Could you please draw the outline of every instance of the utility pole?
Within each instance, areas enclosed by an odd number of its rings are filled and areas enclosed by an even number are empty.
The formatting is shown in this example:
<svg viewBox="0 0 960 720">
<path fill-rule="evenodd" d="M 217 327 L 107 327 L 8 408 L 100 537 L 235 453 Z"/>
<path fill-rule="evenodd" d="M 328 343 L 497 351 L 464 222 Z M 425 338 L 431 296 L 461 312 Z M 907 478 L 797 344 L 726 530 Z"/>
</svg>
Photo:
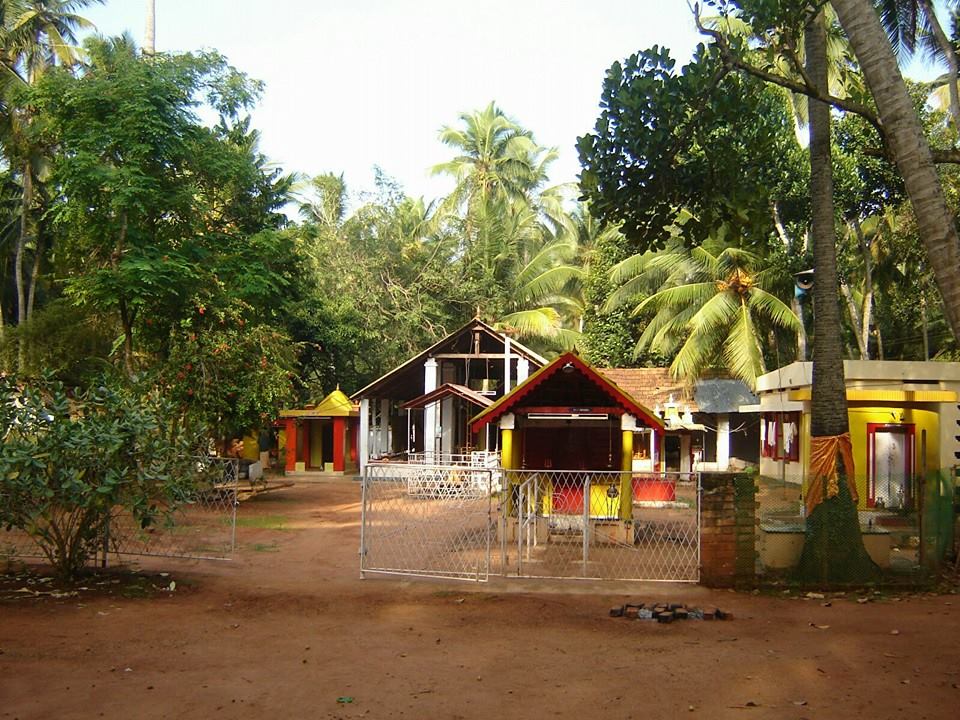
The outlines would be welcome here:
<svg viewBox="0 0 960 720">
<path fill-rule="evenodd" d="M 146 0 L 146 18 L 144 39 L 143 52 L 144 55 L 153 56 L 155 52 L 155 0 Z"/>
</svg>

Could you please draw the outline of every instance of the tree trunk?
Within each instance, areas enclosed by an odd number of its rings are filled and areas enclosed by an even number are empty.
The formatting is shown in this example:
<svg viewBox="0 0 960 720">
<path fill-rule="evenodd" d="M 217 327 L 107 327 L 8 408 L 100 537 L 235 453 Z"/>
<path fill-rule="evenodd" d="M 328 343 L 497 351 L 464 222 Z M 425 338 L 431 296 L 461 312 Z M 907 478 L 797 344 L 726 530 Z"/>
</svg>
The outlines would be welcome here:
<svg viewBox="0 0 960 720">
<path fill-rule="evenodd" d="M 814 328 L 811 412 L 811 457 L 816 456 L 819 447 L 835 447 L 830 443 L 839 436 L 849 438 L 849 425 L 843 362 L 836 257 L 836 231 L 833 197 L 829 106 L 809 98 L 811 231 L 816 275 L 814 286 Z M 807 507 L 811 507 L 811 499 L 818 501 L 808 516 L 804 546 L 796 572 L 799 580 L 820 585 L 863 582 L 874 578 L 876 569 L 864 547 L 855 503 L 847 483 L 849 470 L 842 460 L 840 450 L 828 457 L 829 472 L 836 473 L 836 492 L 831 492 L 828 476 L 814 469 L 806 483 Z M 805 29 L 806 72 L 818 88 L 827 88 L 826 17 L 822 8 Z"/>
<path fill-rule="evenodd" d="M 830 128 L 830 107 L 824 103 L 808 98 L 809 103 L 811 230 L 815 269 L 815 281 L 813 290 L 814 320 L 812 411 L 812 436 L 830 436 L 845 433 L 849 430 L 845 390 L 842 342 L 840 332 L 841 324 L 838 297 L 839 286 L 836 261 L 836 232 L 833 193 Z M 827 87 L 825 22 L 822 10 L 806 31 L 807 73 L 819 87 Z"/>
<path fill-rule="evenodd" d="M 28 293 L 27 303 L 26 318 L 28 322 L 32 318 L 35 300 L 36 288 L 39 276 L 43 250 L 42 243 L 42 235 L 38 228 L 35 239 L 35 245 L 34 256 L 30 279 L 30 285 Z"/>
<path fill-rule="evenodd" d="M 902 77 L 892 49 L 870 0 L 832 0 L 832 4 L 854 50 L 878 109 L 889 149 L 904 180 L 928 257 L 944 302 L 944 314 L 955 338 L 960 338 L 960 242 L 954 218 L 947 205 L 917 113 Z"/>
<path fill-rule="evenodd" d="M 840 283 L 841 294 L 845 301 L 856 341 L 860 359 L 866 359 L 866 350 L 863 338 L 863 324 L 860 313 L 848 283 Z"/>
<path fill-rule="evenodd" d="M 124 368 L 128 376 L 132 378 L 134 374 L 133 359 L 133 325 L 135 312 L 128 307 L 125 299 L 122 295 L 118 300 L 118 305 L 124 337 Z M 116 272 L 125 250 L 125 243 L 128 230 L 128 218 L 125 210 L 121 214 L 121 225 L 116 246 L 111 256 L 111 267 Z"/>
<path fill-rule="evenodd" d="M 863 291 L 862 308 L 859 316 L 861 320 L 860 337 L 861 359 L 870 360 L 869 341 L 872 320 L 873 298 L 874 293 L 872 278 L 873 265 L 870 245 L 865 238 L 859 219 L 855 217 L 849 222 L 854 231 L 863 264 Z"/>
<path fill-rule="evenodd" d="M 26 161 L 23 166 L 22 175 L 23 188 L 22 193 L 20 228 L 15 254 L 15 281 L 17 297 L 17 318 L 18 324 L 23 324 L 26 320 L 26 296 L 23 271 L 23 260 L 29 232 L 31 212 L 33 200 L 33 188 L 32 167 L 30 162 Z"/>
<path fill-rule="evenodd" d="M 926 302 L 925 293 L 921 293 L 920 300 L 920 305 L 921 321 L 923 340 L 923 360 L 925 361 L 929 359 L 929 340 L 928 325 L 926 309 Z"/>
</svg>

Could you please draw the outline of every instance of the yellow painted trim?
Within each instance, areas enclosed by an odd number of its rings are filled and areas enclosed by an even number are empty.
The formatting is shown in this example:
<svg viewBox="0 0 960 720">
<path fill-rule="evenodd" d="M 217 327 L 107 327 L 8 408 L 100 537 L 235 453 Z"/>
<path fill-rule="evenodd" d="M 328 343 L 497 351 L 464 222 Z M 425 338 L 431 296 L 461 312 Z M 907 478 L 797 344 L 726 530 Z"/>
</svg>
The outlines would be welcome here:
<svg viewBox="0 0 960 720">
<path fill-rule="evenodd" d="M 501 465 L 504 470 L 508 470 L 513 469 L 513 429 L 503 429 L 501 432 L 501 446 L 500 450 L 501 460 Z"/>
<path fill-rule="evenodd" d="M 955 391 L 939 390 L 888 390 L 848 389 L 846 393 L 847 401 L 868 401 L 898 403 L 948 403 L 957 402 L 958 395 Z M 812 392 L 810 387 L 788 392 L 788 399 L 792 401 L 810 401 Z"/>
<path fill-rule="evenodd" d="M 619 516 L 621 520 L 632 520 L 632 508 L 633 504 L 632 493 L 632 477 L 633 443 L 634 436 L 632 430 L 622 430 L 621 458 L 620 501 Z"/>
</svg>

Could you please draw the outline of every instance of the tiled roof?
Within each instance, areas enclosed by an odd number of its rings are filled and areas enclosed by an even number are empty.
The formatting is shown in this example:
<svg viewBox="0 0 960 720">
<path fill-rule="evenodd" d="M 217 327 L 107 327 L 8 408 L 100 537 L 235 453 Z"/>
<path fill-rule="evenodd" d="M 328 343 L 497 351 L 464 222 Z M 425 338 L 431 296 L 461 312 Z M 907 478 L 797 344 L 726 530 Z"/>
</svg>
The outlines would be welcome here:
<svg viewBox="0 0 960 720">
<path fill-rule="evenodd" d="M 651 409 L 658 405 L 662 406 L 668 402 L 671 395 L 678 405 L 688 406 L 691 412 L 698 412 L 699 409 L 694 399 L 692 389 L 688 387 L 684 381 L 673 379 L 668 368 L 652 367 L 654 368 L 599 368 L 599 372 L 632 396 L 635 401 Z"/>
</svg>

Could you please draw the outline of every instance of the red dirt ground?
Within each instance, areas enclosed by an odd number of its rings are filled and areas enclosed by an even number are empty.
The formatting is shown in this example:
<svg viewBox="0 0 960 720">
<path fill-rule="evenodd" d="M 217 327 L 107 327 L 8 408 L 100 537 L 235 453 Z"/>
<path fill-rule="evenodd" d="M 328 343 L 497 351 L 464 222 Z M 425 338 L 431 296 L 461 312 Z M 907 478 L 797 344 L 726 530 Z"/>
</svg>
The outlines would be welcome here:
<svg viewBox="0 0 960 720">
<path fill-rule="evenodd" d="M 120 584 L 97 586 L 67 599 L 0 592 L 0 718 L 433 718 L 773 718 L 912 718 L 960 718 L 960 595 L 877 596 L 860 605 L 853 594 L 828 600 L 739 594 L 684 585 L 633 584 L 627 594 L 620 585 L 567 583 L 563 586 L 502 580 L 487 585 L 380 578 L 361 580 L 358 573 L 359 487 L 346 482 L 298 486 L 242 504 L 238 556 L 231 562 L 143 560 L 144 586 L 176 580 L 176 589 L 131 598 L 103 588 L 130 587 L 129 577 Z M 699 605 L 713 604 L 736 614 L 729 622 L 686 621 L 666 625 L 608 617 L 610 606 L 629 600 L 669 599 Z"/>
</svg>

